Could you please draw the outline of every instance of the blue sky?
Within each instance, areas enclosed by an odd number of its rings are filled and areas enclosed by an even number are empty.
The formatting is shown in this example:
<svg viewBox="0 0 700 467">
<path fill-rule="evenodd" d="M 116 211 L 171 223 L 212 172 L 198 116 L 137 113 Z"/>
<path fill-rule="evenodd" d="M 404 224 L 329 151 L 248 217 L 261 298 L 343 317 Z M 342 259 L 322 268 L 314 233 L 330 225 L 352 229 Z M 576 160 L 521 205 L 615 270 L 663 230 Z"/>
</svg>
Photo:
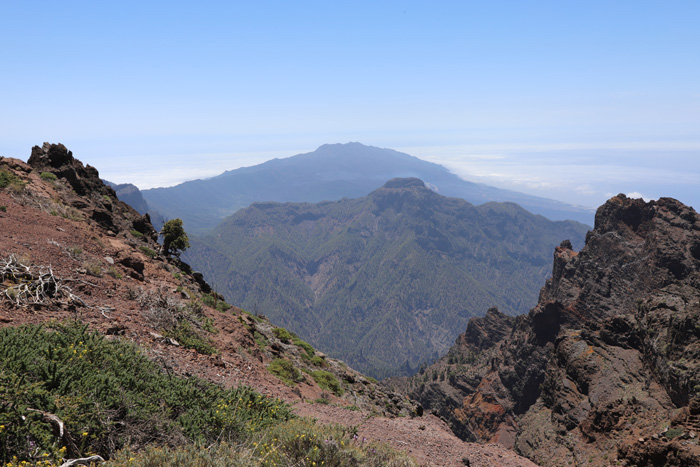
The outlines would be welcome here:
<svg viewBox="0 0 700 467">
<path fill-rule="evenodd" d="M 27 159 L 32 145 L 48 141 L 65 143 L 79 159 L 98 168 L 103 177 L 148 188 L 216 174 L 222 171 L 313 150 L 321 144 L 353 141 L 401 150 L 421 158 L 444 164 L 464 178 L 593 207 L 617 192 L 636 193 L 649 197 L 673 196 L 700 209 L 700 1 L 532 1 L 450 2 L 292 2 L 270 1 L 244 2 L 5 2 L 0 17 L 0 155 Z"/>
</svg>

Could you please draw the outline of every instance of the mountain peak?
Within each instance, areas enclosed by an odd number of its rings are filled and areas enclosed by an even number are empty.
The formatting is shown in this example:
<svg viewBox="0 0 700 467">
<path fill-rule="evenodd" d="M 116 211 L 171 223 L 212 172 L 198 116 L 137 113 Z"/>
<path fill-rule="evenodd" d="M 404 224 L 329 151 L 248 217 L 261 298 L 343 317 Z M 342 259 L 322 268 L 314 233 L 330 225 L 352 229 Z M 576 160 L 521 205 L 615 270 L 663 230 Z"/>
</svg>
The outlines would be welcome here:
<svg viewBox="0 0 700 467">
<path fill-rule="evenodd" d="M 331 150 L 339 148 L 349 148 L 353 149 L 366 148 L 372 148 L 372 146 L 365 145 L 359 142 L 349 142 L 347 143 L 330 143 L 324 144 L 318 147 L 316 151 L 322 151 Z"/>
<path fill-rule="evenodd" d="M 150 209 L 170 218 L 182 218 L 191 234 L 202 234 L 212 229 L 229 215 L 258 201 L 293 202 L 315 202 L 364 197 L 383 186 L 388 179 L 417 177 L 434 191 L 446 196 L 460 198 L 477 205 L 493 201 L 506 201 L 515 202 L 531 212 L 553 219 L 575 219 L 592 225 L 593 211 L 577 208 L 563 203 L 465 181 L 442 166 L 395 150 L 365 145 L 354 141 L 342 144 L 326 144 L 311 152 L 280 159 L 274 159 L 258 165 L 233 170 L 207 180 L 190 181 L 174 187 L 143 190 L 143 195 Z"/>
<path fill-rule="evenodd" d="M 393 189 L 396 188 L 405 188 L 418 187 L 425 188 L 426 186 L 424 182 L 421 179 L 413 177 L 406 178 L 395 178 L 388 181 L 384 184 L 383 188 Z"/>
</svg>

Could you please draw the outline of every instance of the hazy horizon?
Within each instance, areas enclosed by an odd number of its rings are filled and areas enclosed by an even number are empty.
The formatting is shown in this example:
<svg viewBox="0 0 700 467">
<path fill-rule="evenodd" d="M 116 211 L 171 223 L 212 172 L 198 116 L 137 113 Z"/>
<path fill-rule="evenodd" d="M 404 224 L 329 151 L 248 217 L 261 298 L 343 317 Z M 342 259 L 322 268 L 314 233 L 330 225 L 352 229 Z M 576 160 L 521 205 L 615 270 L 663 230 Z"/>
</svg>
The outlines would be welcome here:
<svg viewBox="0 0 700 467">
<path fill-rule="evenodd" d="M 468 180 L 593 208 L 620 192 L 651 198 L 670 196 L 700 208 L 700 62 L 698 58 L 700 3 L 637 1 L 571 3 L 511 0 L 491 2 L 355 2 L 351 4 L 315 2 L 222 3 L 123 2 L 114 4 L 76 2 L 12 3 L 5 6 L 1 23 L 3 111 L 0 115 L 0 155 L 27 159 L 32 146 L 46 141 L 63 143 L 82 161 L 96 167 L 104 178 L 145 188 L 170 185 L 313 150 L 322 144 L 355 141 L 368 145 L 395 149 L 444 166 Z"/>
<path fill-rule="evenodd" d="M 685 184 L 691 186 L 691 192 L 685 194 L 688 199 L 697 199 L 700 206 L 700 198 L 692 190 L 700 173 L 700 160 L 679 160 L 677 170 L 662 167 L 668 164 L 668 160 L 644 159 L 635 156 L 620 160 L 597 161 L 594 165 L 584 155 L 562 161 L 543 155 L 525 160 L 528 165 L 549 174 L 549 179 L 538 179 L 522 167 L 517 158 L 502 156 L 470 156 L 466 167 L 448 156 L 438 157 L 419 157 L 409 149 L 386 148 L 398 150 L 427 161 L 442 165 L 465 180 L 558 200 L 583 207 L 596 208 L 612 196 L 622 193 L 634 198 L 657 199 L 662 196 L 672 196 L 668 194 L 654 195 L 653 191 L 640 192 L 633 189 L 637 180 L 645 180 L 647 187 L 660 178 L 666 178 L 665 182 L 671 184 L 676 183 L 677 188 Z M 193 180 L 212 178 L 224 172 L 261 164 L 270 160 L 287 158 L 314 151 L 314 149 L 290 154 L 247 155 L 237 161 L 249 159 L 250 163 L 235 167 L 227 167 L 228 155 L 211 155 L 211 163 L 196 176 L 188 167 L 176 175 L 182 177 L 172 184 L 158 184 L 159 177 L 144 177 L 141 182 L 128 171 L 111 178 L 101 173 L 102 177 L 116 183 L 131 183 L 142 189 L 166 187 Z M 590 179 L 596 177 L 601 180 L 597 187 L 572 183 L 572 175 Z M 694 205 L 677 189 L 678 199 L 687 204 Z M 571 197 L 563 193 L 556 195 L 561 187 L 572 190 Z M 618 191 L 602 191 L 606 185 L 619 187 Z M 588 205 L 580 199 L 594 199 Z M 177 173 L 173 171 L 170 176 Z"/>
</svg>

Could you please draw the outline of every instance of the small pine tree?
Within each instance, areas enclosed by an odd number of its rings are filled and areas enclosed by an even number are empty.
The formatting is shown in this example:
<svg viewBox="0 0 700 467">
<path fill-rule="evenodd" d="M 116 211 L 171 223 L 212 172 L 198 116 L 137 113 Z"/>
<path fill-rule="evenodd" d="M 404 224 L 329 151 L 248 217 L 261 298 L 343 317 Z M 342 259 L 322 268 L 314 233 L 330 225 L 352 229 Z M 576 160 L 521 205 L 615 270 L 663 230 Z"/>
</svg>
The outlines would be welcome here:
<svg viewBox="0 0 700 467">
<path fill-rule="evenodd" d="M 188 237 L 183 227 L 183 223 L 181 219 L 177 218 L 166 222 L 160 232 L 160 236 L 163 237 L 163 253 L 166 255 L 171 255 L 178 256 L 190 246 Z"/>
</svg>

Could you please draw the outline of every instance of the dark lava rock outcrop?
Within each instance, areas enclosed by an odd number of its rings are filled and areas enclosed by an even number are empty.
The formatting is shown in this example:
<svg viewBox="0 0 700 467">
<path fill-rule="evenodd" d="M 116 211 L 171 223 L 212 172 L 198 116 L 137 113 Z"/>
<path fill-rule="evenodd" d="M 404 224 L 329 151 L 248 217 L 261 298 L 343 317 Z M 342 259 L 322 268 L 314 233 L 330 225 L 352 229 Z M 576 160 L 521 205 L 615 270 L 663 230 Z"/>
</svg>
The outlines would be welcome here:
<svg viewBox="0 0 700 467">
<path fill-rule="evenodd" d="M 484 318 L 473 319 L 446 356 L 403 385 L 425 407 L 441 415 L 462 439 L 506 444 L 543 466 L 583 465 L 700 466 L 700 290 L 700 217 L 693 209 L 667 197 L 650 203 L 617 195 L 597 210 L 595 228 L 587 235 L 586 246 L 577 254 L 566 241 L 554 253 L 553 274 L 541 291 L 538 303 L 528 314 L 512 319 L 492 309 Z"/>
<path fill-rule="evenodd" d="M 64 180 L 72 190 L 72 195 L 66 192 L 66 203 L 74 208 L 86 213 L 90 219 L 96 222 L 102 227 L 115 233 L 137 231 L 145 238 L 154 243 L 157 239 L 157 233 L 153 227 L 148 214 L 142 215 L 129 205 L 118 200 L 115 190 L 100 179 L 97 169 L 74 158 L 72 153 L 62 144 L 52 144 L 45 142 L 41 147 L 37 146 L 32 147 L 31 155 L 27 162 L 35 171 L 54 174 L 57 179 Z"/>
</svg>

